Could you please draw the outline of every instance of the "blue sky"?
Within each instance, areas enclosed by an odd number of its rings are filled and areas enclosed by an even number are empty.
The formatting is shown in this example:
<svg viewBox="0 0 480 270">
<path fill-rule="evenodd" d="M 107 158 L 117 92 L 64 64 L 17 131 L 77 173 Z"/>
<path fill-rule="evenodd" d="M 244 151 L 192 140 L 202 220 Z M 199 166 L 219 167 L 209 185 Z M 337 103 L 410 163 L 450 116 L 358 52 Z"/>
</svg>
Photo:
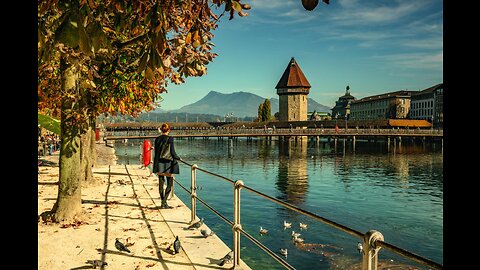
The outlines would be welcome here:
<svg viewBox="0 0 480 270">
<path fill-rule="evenodd" d="M 324 4 L 321 0 L 314 11 L 306 11 L 299 0 L 241 0 L 253 6 L 246 17 L 236 17 L 229 22 L 227 13 L 221 20 L 212 41 L 215 45 L 212 51 L 219 55 L 207 67 L 207 74 L 201 77 L 188 77 L 183 85 L 168 84 L 168 93 L 162 94 L 161 109 L 172 110 L 196 102 L 213 90 L 222 93 L 231 93 L 241 91 L 250 92 L 266 98 L 277 97 L 275 87 L 291 58 L 294 57 L 312 86 L 308 97 L 324 105 L 333 107 L 337 99 L 345 93 L 345 88 L 349 84 L 351 94 L 358 99 L 371 95 L 400 90 L 421 90 L 443 82 L 443 0 L 331 0 L 329 5 Z M 222 10 L 218 10 L 214 13 L 219 14 Z"/>
</svg>

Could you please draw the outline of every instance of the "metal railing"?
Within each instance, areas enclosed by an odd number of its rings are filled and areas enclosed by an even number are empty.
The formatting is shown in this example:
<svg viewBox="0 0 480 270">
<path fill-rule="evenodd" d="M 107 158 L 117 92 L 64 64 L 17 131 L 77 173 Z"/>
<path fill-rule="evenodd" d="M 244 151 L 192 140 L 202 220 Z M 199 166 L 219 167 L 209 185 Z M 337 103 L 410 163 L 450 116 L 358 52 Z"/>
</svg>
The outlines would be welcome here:
<svg viewBox="0 0 480 270">
<path fill-rule="evenodd" d="M 382 247 L 415 262 L 433 269 L 443 269 L 442 265 L 433 261 L 388 243 L 384 241 L 383 235 L 380 232 L 373 230 L 363 233 L 323 217 L 316 214 L 275 198 L 251 188 L 245 185 L 242 180 L 233 180 L 215 173 L 200 168 L 195 164 L 190 164 L 182 160 L 179 161 L 183 163 L 191 168 L 191 186 L 189 190 L 182 185 L 175 178 L 175 182 L 191 195 L 191 222 L 194 222 L 196 218 L 196 204 L 197 200 L 218 216 L 232 227 L 233 235 L 233 247 L 234 257 L 233 259 L 234 269 L 240 266 L 240 234 L 242 234 L 269 255 L 288 269 L 295 269 L 295 268 L 248 233 L 242 229 L 240 210 L 240 192 L 242 188 L 259 196 L 291 210 L 319 221 L 323 223 L 347 233 L 355 237 L 362 239 L 363 245 L 362 270 L 377 270 L 378 252 Z M 233 198 L 234 202 L 233 217 L 234 221 L 231 221 L 206 203 L 196 195 L 197 180 L 197 170 L 198 170 L 226 181 L 233 185 Z"/>
</svg>

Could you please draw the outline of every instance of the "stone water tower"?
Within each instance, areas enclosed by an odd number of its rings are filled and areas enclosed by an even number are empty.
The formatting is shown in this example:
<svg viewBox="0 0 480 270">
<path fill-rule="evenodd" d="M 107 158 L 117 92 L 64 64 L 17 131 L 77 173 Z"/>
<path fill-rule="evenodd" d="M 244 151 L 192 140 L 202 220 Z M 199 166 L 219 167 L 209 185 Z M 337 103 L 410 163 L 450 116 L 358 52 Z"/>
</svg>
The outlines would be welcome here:
<svg viewBox="0 0 480 270">
<path fill-rule="evenodd" d="M 307 121 L 307 96 L 311 87 L 311 86 L 294 58 L 292 57 L 288 65 L 279 81 L 275 87 L 279 96 L 279 121 Z"/>
</svg>

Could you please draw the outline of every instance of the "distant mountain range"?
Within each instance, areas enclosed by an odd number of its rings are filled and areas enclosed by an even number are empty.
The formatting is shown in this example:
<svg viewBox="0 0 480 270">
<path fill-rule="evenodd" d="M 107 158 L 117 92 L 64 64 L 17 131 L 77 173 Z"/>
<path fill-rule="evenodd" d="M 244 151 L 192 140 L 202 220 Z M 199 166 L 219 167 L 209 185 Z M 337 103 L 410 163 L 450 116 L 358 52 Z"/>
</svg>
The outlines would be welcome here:
<svg viewBox="0 0 480 270">
<path fill-rule="evenodd" d="M 212 114 L 222 116 L 232 113 L 236 117 L 257 117 L 259 104 L 264 102 L 266 98 L 260 96 L 252 93 L 240 91 L 228 94 L 225 94 L 214 91 L 210 91 L 206 96 L 194 103 L 187 105 L 175 110 L 166 111 L 159 108 L 156 112 L 163 112 L 180 113 L 182 112 L 200 114 Z M 308 111 L 310 112 L 314 111 L 331 113 L 331 108 L 327 106 L 320 104 L 312 99 L 307 97 L 308 103 Z M 278 112 L 279 104 L 279 98 L 270 98 L 272 115 Z"/>
</svg>

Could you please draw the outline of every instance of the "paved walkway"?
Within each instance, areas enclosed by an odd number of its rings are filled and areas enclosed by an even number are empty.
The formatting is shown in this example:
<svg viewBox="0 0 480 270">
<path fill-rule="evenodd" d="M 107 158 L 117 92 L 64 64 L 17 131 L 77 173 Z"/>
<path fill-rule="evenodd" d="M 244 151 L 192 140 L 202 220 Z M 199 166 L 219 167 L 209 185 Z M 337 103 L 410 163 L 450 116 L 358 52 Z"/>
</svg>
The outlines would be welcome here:
<svg viewBox="0 0 480 270">
<path fill-rule="evenodd" d="M 190 224 L 191 211 L 178 197 L 174 196 L 169 200 L 169 204 L 174 209 L 159 209 L 161 201 L 158 197 L 158 182 L 156 176 L 149 176 L 149 171 L 141 168 L 137 165 L 117 165 L 94 170 L 98 173 L 104 173 L 110 176 L 109 182 L 114 184 L 108 191 L 106 195 L 107 201 L 118 201 L 119 208 L 109 210 L 106 218 L 134 218 L 139 220 L 146 229 L 136 232 L 136 239 L 151 242 L 154 252 L 148 260 L 158 261 L 163 269 L 217 269 L 230 268 L 233 264 L 226 264 L 222 267 L 218 266 L 219 259 L 230 251 L 229 247 L 215 235 L 205 238 L 201 235 L 200 230 L 209 227 L 205 224 L 197 230 L 185 230 Z M 183 250 L 179 254 L 171 255 L 167 248 L 176 236 L 180 238 Z M 125 212 L 121 207 L 132 209 L 127 216 L 120 214 Z M 126 184 L 122 186 L 117 185 L 118 180 L 123 180 Z M 241 269 L 251 269 L 243 264 Z M 168 242 L 168 246 L 163 245 Z"/>
<path fill-rule="evenodd" d="M 227 269 L 232 267 L 233 263 L 226 263 L 223 267 L 216 264 L 231 250 L 216 234 L 205 239 L 199 231 L 208 227 L 208 222 L 198 229 L 192 230 L 185 229 L 190 223 L 190 209 L 175 195 L 168 202 L 174 209 L 159 209 L 161 201 L 158 196 L 158 179 L 147 170 L 136 165 L 102 165 L 93 168 L 93 176 L 96 183 L 82 188 L 82 205 L 88 217 L 83 224 L 68 224 L 64 226 L 39 222 L 38 229 L 38 269 L 92 269 L 91 260 L 99 260 L 109 264 L 104 267 L 97 267 L 97 269 L 170 269 L 174 270 L 191 269 Z M 56 199 L 58 185 L 58 152 L 51 156 L 46 156 L 38 159 L 47 160 L 49 165 L 39 167 L 38 198 L 38 214 L 51 209 Z M 131 253 L 120 252 L 115 247 L 115 238 L 121 238 L 131 251 Z M 183 247 L 178 254 L 172 254 L 170 247 L 174 240 L 178 235 Z M 241 269 L 251 269 L 241 261 Z"/>
</svg>

